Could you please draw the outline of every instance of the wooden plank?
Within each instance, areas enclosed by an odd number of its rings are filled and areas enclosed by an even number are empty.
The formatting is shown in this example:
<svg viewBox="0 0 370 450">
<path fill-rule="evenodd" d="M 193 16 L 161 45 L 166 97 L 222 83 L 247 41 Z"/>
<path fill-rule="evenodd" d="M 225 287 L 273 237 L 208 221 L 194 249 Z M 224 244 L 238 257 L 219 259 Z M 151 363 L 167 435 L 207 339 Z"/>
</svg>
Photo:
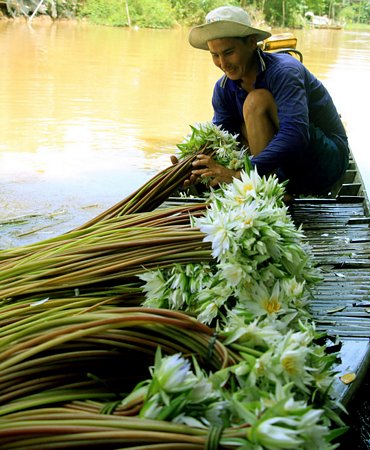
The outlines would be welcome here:
<svg viewBox="0 0 370 450">
<path fill-rule="evenodd" d="M 370 225 L 370 217 L 355 217 L 357 218 L 351 217 L 348 222 L 348 225 L 350 225 L 366 224 Z"/>
<path fill-rule="evenodd" d="M 318 199 L 314 201 L 307 200 L 294 202 L 290 209 L 294 223 L 301 225 L 306 240 L 311 247 L 316 262 L 323 276 L 323 282 L 319 283 L 312 291 L 313 298 L 310 309 L 317 328 L 339 338 L 342 345 L 339 355 L 341 360 L 335 369 L 338 373 L 333 386 L 335 395 L 342 404 L 347 405 L 362 383 L 370 364 L 370 346 L 369 342 L 370 332 L 370 221 L 367 197 L 360 195 L 351 196 L 354 191 L 340 189 L 340 195 L 335 202 Z M 356 373 L 356 379 L 348 385 L 340 381 L 340 376 L 347 373 Z M 354 165 L 354 170 L 345 180 L 355 181 L 357 177 Z M 361 186 L 356 186 L 357 194 L 361 194 Z"/>
<path fill-rule="evenodd" d="M 346 405 L 361 385 L 369 368 L 370 354 L 370 345 L 368 339 L 348 338 L 344 338 L 342 341 L 342 347 L 340 351 L 340 356 L 341 360 L 335 368 L 337 375 L 333 387 L 334 393 L 341 402 Z M 345 385 L 340 379 L 340 377 L 349 373 L 356 373 L 356 379 L 351 384 Z"/>
<path fill-rule="evenodd" d="M 357 170 L 353 169 L 348 169 L 343 178 L 343 183 L 350 183 L 354 182 L 356 176 L 358 172 Z"/>
<path fill-rule="evenodd" d="M 359 194 L 362 187 L 361 183 L 351 183 L 349 184 L 342 184 L 341 188 L 339 190 L 338 195 L 339 197 L 346 196 L 356 196 Z"/>
</svg>

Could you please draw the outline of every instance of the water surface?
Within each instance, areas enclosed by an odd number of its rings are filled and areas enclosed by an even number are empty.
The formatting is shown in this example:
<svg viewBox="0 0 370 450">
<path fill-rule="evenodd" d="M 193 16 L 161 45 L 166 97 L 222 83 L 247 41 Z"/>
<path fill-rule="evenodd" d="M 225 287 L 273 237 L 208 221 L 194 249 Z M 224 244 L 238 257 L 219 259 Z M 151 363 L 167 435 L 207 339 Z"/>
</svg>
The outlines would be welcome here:
<svg viewBox="0 0 370 450">
<path fill-rule="evenodd" d="M 214 83 L 220 75 L 207 52 L 191 48 L 187 41 L 187 30 L 140 30 L 104 27 L 72 22 L 51 22 L 33 23 L 1 21 L 0 26 L 0 215 L 1 231 L 0 248 L 39 240 L 72 228 L 122 199 L 160 170 L 169 165 L 169 156 L 189 131 L 189 125 L 212 119 L 211 96 Z M 370 63 L 370 34 L 366 32 L 327 30 L 297 30 L 298 48 L 304 53 L 304 62 L 328 87 L 347 127 L 351 145 L 370 193 L 370 157 L 367 132 L 369 93 L 367 85 Z"/>
</svg>

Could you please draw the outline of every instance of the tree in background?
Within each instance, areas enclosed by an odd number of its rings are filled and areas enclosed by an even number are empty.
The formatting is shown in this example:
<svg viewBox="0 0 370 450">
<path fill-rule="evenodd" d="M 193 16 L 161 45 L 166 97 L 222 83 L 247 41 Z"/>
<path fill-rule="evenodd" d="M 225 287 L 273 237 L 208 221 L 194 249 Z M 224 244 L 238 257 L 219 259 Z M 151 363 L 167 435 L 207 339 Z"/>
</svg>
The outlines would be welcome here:
<svg viewBox="0 0 370 450">
<path fill-rule="evenodd" d="M 263 11 L 267 22 L 274 26 L 291 27 L 302 27 L 304 24 L 304 14 L 306 10 L 306 4 L 305 0 L 269 0 L 268 2 L 264 2 L 264 7 Z"/>
<path fill-rule="evenodd" d="M 370 0 L 364 0 L 212 0 L 45 0 L 45 5 L 52 2 L 55 6 L 58 17 L 73 17 L 86 18 L 92 22 L 114 26 L 133 26 L 155 28 L 170 28 L 176 25 L 190 26 L 202 23 L 207 12 L 217 7 L 224 5 L 241 6 L 248 11 L 255 25 L 260 26 L 265 22 L 272 26 L 293 28 L 305 26 L 305 13 L 309 11 L 316 15 L 326 15 L 330 18 L 342 21 L 346 23 L 357 23 L 370 24 Z M 26 5 L 34 0 L 9 0 L 0 2 L 0 10 L 6 13 L 6 6 L 9 2 L 15 5 L 19 4 Z M 14 7 L 15 13 L 18 8 Z"/>
<path fill-rule="evenodd" d="M 370 0 L 353 0 L 351 1 L 343 1 L 343 5 L 339 12 L 340 19 L 347 23 L 355 23 L 370 24 Z"/>
<path fill-rule="evenodd" d="M 171 6 L 175 12 L 176 20 L 180 23 L 186 25 L 194 25 L 203 23 L 206 13 L 211 10 L 220 6 L 226 5 L 237 6 L 241 6 L 241 3 L 246 3 L 235 0 L 233 1 L 217 0 L 170 0 Z"/>
<path fill-rule="evenodd" d="M 173 26 L 176 20 L 175 15 L 169 0 L 85 0 L 81 9 L 79 15 L 88 19 L 95 23 L 114 26 L 133 26 L 155 28 L 169 28 Z"/>
<path fill-rule="evenodd" d="M 100 23 L 125 26 L 135 25 L 140 27 L 163 28 L 168 28 L 177 24 L 189 26 L 202 23 L 207 12 L 219 6 L 226 5 L 241 6 L 249 12 L 255 24 L 261 25 L 264 21 L 273 26 L 281 27 L 298 28 L 305 26 L 305 12 L 310 11 L 317 15 L 325 15 L 334 19 L 343 19 L 347 21 L 369 23 L 370 0 L 243 0 L 101 0 L 82 0 L 84 6 L 80 12 L 91 20 Z"/>
</svg>

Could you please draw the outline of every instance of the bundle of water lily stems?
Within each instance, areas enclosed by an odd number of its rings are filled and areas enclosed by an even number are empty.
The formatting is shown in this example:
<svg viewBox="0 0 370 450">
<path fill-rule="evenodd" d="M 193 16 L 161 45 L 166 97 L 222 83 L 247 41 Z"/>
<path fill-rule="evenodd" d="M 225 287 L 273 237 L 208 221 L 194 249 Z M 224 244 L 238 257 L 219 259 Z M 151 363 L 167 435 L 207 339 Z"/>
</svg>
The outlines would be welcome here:
<svg viewBox="0 0 370 450">
<path fill-rule="evenodd" d="M 212 245 L 204 240 L 205 234 L 194 226 L 194 219 L 204 215 L 208 204 L 190 202 L 184 206 L 158 208 L 187 178 L 196 152 L 192 149 L 179 163 L 164 170 L 130 196 L 87 223 L 63 235 L 27 246 L 0 251 L 0 449 L 76 449 L 80 448 L 150 450 L 207 450 L 242 448 L 246 450 L 289 448 L 326 449 L 327 419 L 304 401 L 309 390 L 296 376 L 299 401 L 294 401 L 293 382 L 281 387 L 279 380 L 273 380 L 274 394 L 247 385 L 256 378 L 242 379 L 249 369 L 257 370 L 256 360 L 263 356 L 265 341 L 261 337 L 257 348 L 225 339 L 220 331 L 202 323 L 189 313 L 143 306 L 144 297 L 142 273 L 191 264 L 213 264 Z M 191 146 L 204 153 L 215 153 L 215 140 L 223 150 L 229 145 L 220 130 L 212 128 L 205 131 L 206 140 L 188 140 Z M 311 363 L 318 366 L 307 370 L 317 374 L 317 386 L 313 388 L 315 398 L 320 398 L 318 392 L 327 390 L 324 380 L 331 362 L 320 363 L 321 349 L 314 349 Z M 313 341 L 316 332 L 302 321 L 296 321 L 301 330 L 287 336 L 302 347 Z M 281 340 L 279 331 L 271 331 L 268 324 L 266 339 Z M 209 145 L 207 140 L 213 132 L 216 137 Z M 239 384 L 247 389 L 244 393 L 238 391 Z M 219 393 L 225 385 L 231 392 Z M 291 361 L 287 366 L 291 373 Z"/>
<path fill-rule="evenodd" d="M 135 417 L 140 409 L 141 398 L 122 406 L 122 400 L 137 382 L 148 377 L 147 367 L 153 363 L 153 356 L 158 345 L 168 354 L 178 352 L 195 355 L 200 364 L 212 371 L 229 365 L 233 361 L 223 345 L 213 338 L 211 329 L 186 315 L 178 312 L 137 308 L 97 307 L 96 297 L 76 302 L 56 300 L 48 308 L 45 303 L 24 309 L 22 319 L 1 326 L 0 387 L 0 440 L 2 449 L 63 448 L 179 448 L 203 448 L 207 438 L 206 431 L 159 421 L 150 421 Z M 18 313 L 14 307 L 13 317 Z"/>
<path fill-rule="evenodd" d="M 4 300 L 29 296 L 42 298 L 66 292 L 71 296 L 74 292 L 78 295 L 88 292 L 120 293 L 120 286 L 132 283 L 133 291 L 138 282 L 137 275 L 146 270 L 160 266 L 164 267 L 176 263 L 185 263 L 189 261 L 206 260 L 210 258 L 209 245 L 202 242 L 203 234 L 196 229 L 190 227 L 188 214 L 197 215 L 204 209 L 204 205 L 189 206 L 158 210 L 154 212 L 129 215 L 105 220 L 77 231 L 70 232 L 56 238 L 29 246 L 2 252 L 0 266 L 0 298 Z"/>
<path fill-rule="evenodd" d="M 159 346 L 168 354 L 179 352 L 185 355 L 196 355 L 198 361 L 210 370 L 218 370 L 233 361 L 224 346 L 213 336 L 213 330 L 185 314 L 130 306 L 139 304 L 144 300 L 137 274 L 152 268 L 210 259 L 210 246 L 202 242 L 203 234 L 190 226 L 189 217 L 199 215 L 206 206 L 200 204 L 151 211 L 161 205 L 181 184 L 188 175 L 194 155 L 164 170 L 130 196 L 87 223 L 63 235 L 31 245 L 0 252 L 0 271 L 0 414 L 2 418 L 0 428 L 1 448 L 74 448 L 85 445 L 96 448 L 202 448 L 207 440 L 207 432 L 184 426 L 124 417 L 136 415 L 141 402 L 116 409 L 111 407 L 141 380 L 148 377 L 148 367 L 153 363 L 155 350 Z M 100 415 L 103 410 L 119 415 L 120 419 Z M 151 443 L 139 447 L 137 443 Z"/>
</svg>

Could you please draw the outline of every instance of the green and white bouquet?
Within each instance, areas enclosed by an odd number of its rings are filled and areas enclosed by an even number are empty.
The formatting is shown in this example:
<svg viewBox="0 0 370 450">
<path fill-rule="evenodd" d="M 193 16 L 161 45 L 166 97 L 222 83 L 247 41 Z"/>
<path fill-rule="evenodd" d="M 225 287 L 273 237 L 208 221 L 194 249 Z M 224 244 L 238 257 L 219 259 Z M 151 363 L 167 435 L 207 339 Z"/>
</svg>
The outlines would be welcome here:
<svg viewBox="0 0 370 450">
<path fill-rule="evenodd" d="M 212 411 L 219 411 L 220 403 L 227 414 L 221 420 L 219 415 L 213 416 L 216 424 L 222 422 L 223 426 L 238 425 L 244 422 L 249 424 L 245 439 L 238 441 L 242 449 L 331 449 L 329 425 L 333 418 L 341 423 L 331 411 L 332 403 L 329 393 L 333 378 L 333 366 L 336 356 L 326 354 L 325 348 L 317 343 L 321 336 L 316 332 L 309 310 L 312 286 L 321 279 L 301 229 L 296 227 L 283 200 L 285 189 L 275 176 L 260 177 L 237 148 L 236 136 L 229 136 L 219 128 L 207 124 L 193 129 L 193 133 L 180 148 L 185 155 L 211 145 L 215 154 L 222 155 L 217 161 L 241 170 L 242 177 L 209 192 L 205 214 L 192 220 L 192 225 L 204 233 L 204 241 L 211 243 L 213 260 L 209 262 L 180 265 L 148 272 L 140 275 L 146 295 L 144 306 L 181 310 L 196 316 L 199 321 L 213 326 L 226 345 L 240 356 L 238 363 L 208 377 L 218 394 L 204 396 L 206 405 L 211 397 L 214 402 Z M 158 403 L 159 394 L 151 395 L 148 389 L 147 402 L 153 411 L 160 407 Z M 196 418 L 202 424 L 212 426 L 200 405 L 194 410 L 203 412 Z M 173 420 L 184 420 L 185 406 Z"/>
<path fill-rule="evenodd" d="M 175 265 L 169 269 L 143 273 L 140 278 L 147 282 L 144 288 L 147 298 L 145 306 L 179 309 L 196 314 L 200 321 L 208 324 L 230 311 L 248 310 L 254 317 L 267 318 L 285 317 L 286 324 L 298 316 L 298 311 L 306 315 L 306 307 L 309 297 L 309 287 L 320 279 L 319 273 L 314 266 L 309 247 L 303 241 L 302 231 L 296 228 L 282 200 L 284 189 L 274 176 L 267 178 L 259 176 L 255 170 L 248 173 L 242 170 L 241 178 L 210 193 L 208 208 L 203 216 L 194 220 L 192 224 L 204 233 L 204 241 L 211 242 L 213 259 L 212 263 L 202 264 Z"/>
<path fill-rule="evenodd" d="M 247 167 L 252 168 L 247 153 L 247 149 L 239 143 L 237 134 L 234 135 L 222 129 L 222 127 L 216 125 L 211 122 L 203 122 L 190 126 L 191 132 L 184 138 L 183 142 L 177 145 L 179 150 L 178 159 L 182 160 L 196 153 L 206 153 L 211 154 L 216 162 L 232 170 L 239 170 Z M 209 180 L 207 177 L 202 177 L 201 183 L 208 184 Z"/>
</svg>

